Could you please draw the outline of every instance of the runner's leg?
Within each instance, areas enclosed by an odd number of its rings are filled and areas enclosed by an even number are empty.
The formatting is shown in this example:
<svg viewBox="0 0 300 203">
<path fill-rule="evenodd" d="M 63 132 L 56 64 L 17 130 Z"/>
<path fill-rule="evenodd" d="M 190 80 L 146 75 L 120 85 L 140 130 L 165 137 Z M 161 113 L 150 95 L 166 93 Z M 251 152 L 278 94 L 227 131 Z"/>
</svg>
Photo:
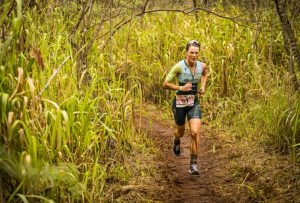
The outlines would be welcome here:
<svg viewBox="0 0 300 203">
<path fill-rule="evenodd" d="M 172 105 L 172 109 L 175 121 L 176 127 L 175 125 L 174 136 L 173 150 L 176 156 L 179 156 L 180 154 L 180 138 L 183 137 L 185 129 L 185 125 L 186 115 L 187 113 L 186 108 L 176 108 L 176 102 L 174 97 Z"/>
<path fill-rule="evenodd" d="M 198 169 L 197 166 L 197 158 L 199 150 L 199 139 L 200 141 L 199 135 L 201 126 L 201 122 L 199 118 L 189 119 L 189 124 L 191 133 L 191 137 L 190 152 L 191 156 L 190 159 L 190 168 L 189 172 L 194 175 L 198 175 L 200 174 Z"/>
<path fill-rule="evenodd" d="M 200 132 L 201 126 L 201 120 L 198 118 L 194 118 L 189 120 L 190 131 L 191 133 L 191 138 L 190 153 L 192 154 L 197 155 L 199 151 Z"/>
<path fill-rule="evenodd" d="M 179 141 L 182 136 L 183 138 L 185 128 L 185 124 L 186 116 L 187 113 L 186 108 L 176 108 L 176 101 L 175 96 L 172 103 L 172 111 L 174 116 L 175 124 L 174 138 L 175 142 L 177 140 Z"/>
<path fill-rule="evenodd" d="M 181 125 L 181 126 L 176 124 L 175 128 L 174 137 L 175 135 L 175 140 L 180 140 L 181 137 L 183 137 L 185 129 L 185 125 Z"/>
<path fill-rule="evenodd" d="M 196 105 L 190 109 L 187 115 L 188 117 L 189 124 L 191 136 L 190 152 L 191 156 L 190 163 L 190 170 L 189 172 L 194 175 L 199 175 L 199 172 L 197 168 L 197 158 L 199 150 L 200 135 L 201 121 L 201 111 L 199 105 Z"/>
</svg>

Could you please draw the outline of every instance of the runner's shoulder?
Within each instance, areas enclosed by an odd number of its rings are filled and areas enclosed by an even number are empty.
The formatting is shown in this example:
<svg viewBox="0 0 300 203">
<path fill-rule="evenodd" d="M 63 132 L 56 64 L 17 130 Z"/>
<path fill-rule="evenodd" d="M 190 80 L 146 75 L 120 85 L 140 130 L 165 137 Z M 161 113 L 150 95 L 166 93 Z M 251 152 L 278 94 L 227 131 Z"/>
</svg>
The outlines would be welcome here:
<svg viewBox="0 0 300 203">
<path fill-rule="evenodd" d="M 182 66 L 183 60 L 180 61 L 173 66 L 172 71 L 176 72 L 177 74 L 181 73 Z"/>
<path fill-rule="evenodd" d="M 197 61 L 200 63 L 201 63 L 201 64 L 204 70 L 205 69 L 207 68 L 207 64 L 201 61 Z"/>
</svg>

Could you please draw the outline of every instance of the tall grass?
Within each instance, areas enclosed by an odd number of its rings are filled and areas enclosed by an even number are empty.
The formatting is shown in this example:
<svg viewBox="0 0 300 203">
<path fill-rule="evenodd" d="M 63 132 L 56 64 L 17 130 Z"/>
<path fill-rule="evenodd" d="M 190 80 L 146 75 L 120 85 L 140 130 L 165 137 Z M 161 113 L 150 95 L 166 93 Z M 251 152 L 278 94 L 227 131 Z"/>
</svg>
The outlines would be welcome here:
<svg viewBox="0 0 300 203">
<path fill-rule="evenodd" d="M 293 90 L 289 73 L 286 68 L 287 60 L 284 54 L 282 33 L 274 30 L 272 42 L 273 49 L 271 62 L 269 52 L 271 33 L 266 30 L 262 30 L 255 46 L 254 41 L 257 31 L 213 16 L 201 15 L 197 23 L 195 19 L 176 13 L 163 13 L 145 16 L 142 22 L 135 22 L 137 29 L 131 35 L 132 39 L 129 48 L 130 53 L 128 59 L 131 63 L 131 69 L 126 71 L 133 75 L 134 81 L 142 84 L 144 97 L 162 105 L 168 104 L 173 94 L 161 88 L 165 75 L 176 62 L 184 58 L 184 45 L 188 39 L 197 39 L 201 42 L 200 59 L 209 65 L 210 72 L 207 93 L 203 100 L 204 119 L 219 129 L 227 129 L 234 136 L 239 138 L 248 137 L 258 140 L 267 147 L 282 153 L 293 152 L 293 156 L 296 161 L 299 152 L 297 148 L 299 144 L 299 128 L 297 108 L 298 99 L 298 93 Z M 115 35 L 116 41 L 124 42 L 124 35 Z M 264 13 L 264 19 L 270 19 L 275 16 L 271 13 Z M 119 57 L 125 58 L 124 50 Z M 115 52 L 121 49 L 120 45 L 116 47 Z M 239 12 L 236 8 L 231 12 Z M 134 77 L 137 73 L 140 77 Z"/>
<path fill-rule="evenodd" d="M 284 68 L 285 60 L 274 57 L 276 68 L 268 60 L 269 35 L 261 35 L 258 41 L 259 48 L 253 49 L 254 31 L 223 19 L 201 13 L 197 23 L 193 17 L 175 13 L 164 13 L 149 15 L 132 21 L 132 30 L 125 26 L 112 37 L 113 67 L 109 65 L 110 57 L 109 47 L 100 52 L 100 45 L 106 43 L 99 39 L 92 46 L 87 57 L 88 68 L 77 77 L 80 53 L 83 49 L 75 49 L 70 42 L 70 32 L 77 19 L 73 14 L 76 10 L 76 5 L 46 7 L 42 12 L 32 11 L 23 11 L 19 0 L 16 11 L 8 18 L 5 14 L 11 1 L 5 1 L 2 26 L 11 31 L 1 42 L 0 63 L 0 90 L 1 124 L 0 128 L 1 140 L 0 152 L 1 172 L 1 201 L 38 201 L 73 202 L 77 201 L 92 202 L 109 198 L 105 193 L 110 181 L 126 183 L 132 178 L 131 172 L 123 157 L 144 141 L 143 136 L 134 130 L 133 111 L 140 109 L 145 101 L 152 101 L 159 105 L 168 105 L 173 94 L 161 88 L 165 75 L 173 65 L 184 57 L 184 47 L 187 40 L 196 38 L 202 43 L 200 59 L 208 64 L 210 71 L 209 82 L 206 95 L 201 104 L 204 112 L 204 118 L 216 127 L 230 129 L 233 135 L 240 137 L 248 136 L 259 140 L 282 152 L 292 151 L 293 157 L 297 157 L 299 141 L 299 103 L 296 93 L 290 90 L 289 77 Z M 282 35 L 277 31 L 275 43 L 282 43 Z M 86 33 L 86 38 L 90 39 L 95 30 L 91 28 Z M 102 32 L 108 31 L 109 25 L 105 24 Z M 278 46 L 274 52 L 282 52 L 283 48 Z M 75 40 L 80 41 L 81 35 L 76 33 Z M 59 66 L 70 57 L 57 73 Z M 46 85 L 54 72 L 56 76 Z M 92 15 L 92 20 L 96 19 L 97 15 Z M 239 12 L 236 8 L 231 12 Z M 87 74 L 89 79 L 85 81 Z"/>
<path fill-rule="evenodd" d="M 58 7 L 54 12 L 50 6 L 43 15 L 36 12 L 26 12 L 24 22 L 13 26 L 13 33 L 7 36 L 1 47 L 1 75 L 0 80 L 1 88 L 1 159 L 1 201 L 11 202 L 20 200 L 27 202 L 42 200 L 48 202 L 72 202 L 81 200 L 91 202 L 104 198 L 104 193 L 107 180 L 112 179 L 125 182 L 131 177 L 129 168 L 123 166 L 122 156 L 131 152 L 133 142 L 139 142 L 139 137 L 133 134 L 132 103 L 139 99 L 137 94 L 140 90 L 134 85 L 125 90 L 123 80 L 115 75 L 105 63 L 101 66 L 91 65 L 88 70 L 92 82 L 87 87 L 80 79 L 76 79 L 77 57 L 79 53 L 73 53 L 68 37 L 70 32 L 66 27 L 64 16 Z M 21 1 L 18 1 L 18 10 L 13 15 L 12 20 L 6 18 L 6 23 L 18 23 L 20 18 Z M 57 73 L 58 68 L 64 59 L 71 57 Z M 21 39 L 24 47 L 20 48 L 17 43 Z M 54 78 L 46 85 L 54 72 Z M 82 72 L 82 79 L 86 72 Z M 137 92 L 133 99 L 133 92 Z M 101 59 L 100 55 L 97 60 Z"/>
<path fill-rule="evenodd" d="M 285 65 L 287 58 L 278 54 L 284 53 L 282 36 L 281 32 L 273 31 L 273 61 L 269 60 L 270 33 L 264 29 L 257 39 L 257 46 L 254 45 L 254 39 L 257 34 L 255 30 L 232 23 L 227 20 L 201 14 L 198 23 L 195 19 L 176 13 L 163 13 L 146 16 L 142 22 L 134 22 L 141 28 L 130 34 L 134 40 L 131 41 L 128 60 L 136 67 L 129 71 L 132 75 L 139 71 L 139 76 L 143 78 L 137 82 L 142 82 L 144 97 L 162 105 L 169 105 L 172 95 L 168 91 L 162 90 L 161 85 L 166 74 L 175 63 L 184 58 L 184 45 L 188 39 L 198 39 L 202 45 L 200 51 L 200 60 L 208 64 L 210 71 L 207 92 L 202 104 L 205 119 L 218 128 L 229 130 L 233 136 L 241 138 L 246 136 L 258 140 L 267 147 L 282 153 L 292 152 L 295 160 L 298 152 L 297 148 L 299 141 L 299 127 L 297 106 L 298 102 L 298 93 L 293 90 L 290 77 Z M 272 13 L 265 13 L 264 19 L 269 19 L 274 17 Z M 116 41 L 123 41 L 124 35 L 116 35 Z M 136 50 L 142 50 L 142 54 L 136 54 Z M 231 12 L 239 12 L 235 8 Z M 119 58 L 124 58 L 123 53 Z"/>
</svg>

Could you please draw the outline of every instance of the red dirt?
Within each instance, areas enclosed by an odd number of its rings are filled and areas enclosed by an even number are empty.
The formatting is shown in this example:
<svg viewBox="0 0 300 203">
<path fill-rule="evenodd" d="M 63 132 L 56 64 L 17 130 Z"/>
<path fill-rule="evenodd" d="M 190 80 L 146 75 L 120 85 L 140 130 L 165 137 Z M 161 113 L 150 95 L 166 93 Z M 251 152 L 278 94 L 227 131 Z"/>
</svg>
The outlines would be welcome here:
<svg viewBox="0 0 300 203">
<path fill-rule="evenodd" d="M 163 190 L 161 194 L 157 194 L 156 200 L 166 202 L 199 202 L 203 203 L 218 202 L 238 202 L 229 196 L 222 194 L 218 194 L 218 192 L 226 183 L 226 177 L 224 177 L 226 168 L 225 165 L 228 165 L 225 155 L 220 149 L 220 140 L 208 133 L 208 132 L 205 128 L 201 130 L 200 143 L 200 151 L 198 155 L 198 164 L 200 171 L 200 175 L 198 176 L 192 175 L 188 173 L 190 158 L 190 149 L 189 151 L 190 139 L 189 129 L 187 125 L 184 137 L 181 140 L 181 155 L 178 157 L 174 155 L 172 149 L 173 129 L 169 127 L 170 123 L 165 124 L 153 120 L 150 126 L 147 119 L 143 118 L 141 128 L 147 132 L 161 151 L 159 158 L 161 162 L 161 171 L 166 181 L 165 190 Z M 151 125 L 153 127 L 149 130 Z"/>
<path fill-rule="evenodd" d="M 148 171 L 148 176 L 141 177 L 137 175 L 137 180 L 132 181 L 126 195 L 123 194 L 123 200 L 130 202 L 158 202 L 193 202 L 198 203 L 257 202 L 300 203 L 299 195 L 300 175 L 300 169 L 299 164 L 294 163 L 289 156 L 280 155 L 275 153 L 268 153 L 262 145 L 256 139 L 251 139 L 247 138 L 239 140 L 226 136 L 221 132 L 210 129 L 208 125 L 202 124 L 200 136 L 200 151 L 198 155 L 198 164 L 200 171 L 200 176 L 195 176 L 188 173 L 190 158 L 190 153 L 189 149 L 190 141 L 190 135 L 188 125 L 186 125 L 185 135 L 181 140 L 181 155 L 178 157 L 174 155 L 172 150 L 173 134 L 173 121 L 171 115 L 169 121 L 162 120 L 157 114 L 158 110 L 150 106 L 147 113 L 142 114 L 150 116 L 140 119 L 136 118 L 135 123 L 136 130 L 141 130 L 146 132 L 148 138 L 153 141 L 148 147 L 156 149 L 145 153 L 139 153 L 139 165 L 140 169 Z M 138 173 L 139 171 L 135 165 L 131 168 Z M 129 163 L 134 162 L 129 159 Z"/>
</svg>

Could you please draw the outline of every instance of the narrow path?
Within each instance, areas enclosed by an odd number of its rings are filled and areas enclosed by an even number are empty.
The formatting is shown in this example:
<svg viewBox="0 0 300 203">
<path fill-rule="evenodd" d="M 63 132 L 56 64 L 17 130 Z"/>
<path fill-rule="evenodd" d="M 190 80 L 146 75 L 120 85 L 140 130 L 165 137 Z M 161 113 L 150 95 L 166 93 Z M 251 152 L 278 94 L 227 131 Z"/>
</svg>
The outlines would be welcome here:
<svg viewBox="0 0 300 203">
<path fill-rule="evenodd" d="M 187 125 L 185 134 L 181 141 L 181 154 L 178 158 L 173 154 L 172 147 L 173 134 L 172 123 L 164 123 L 153 120 L 150 121 L 145 118 L 141 118 L 141 129 L 148 132 L 147 133 L 151 136 L 155 143 L 161 151 L 159 159 L 161 160 L 161 170 L 167 184 L 163 194 L 158 194 L 157 199 L 158 201 L 167 202 L 198 202 L 202 203 L 233 202 L 238 202 L 230 197 L 219 194 L 222 189 L 222 186 L 226 185 L 226 177 L 224 177 L 227 163 L 226 153 L 223 153 L 221 148 L 220 141 L 206 130 L 204 124 L 201 133 L 200 152 L 198 156 L 198 163 L 200 171 L 200 176 L 195 176 L 188 173 L 190 157 L 189 147 L 190 141 L 189 129 Z"/>
<path fill-rule="evenodd" d="M 198 155 L 198 163 L 200 170 L 200 176 L 193 176 L 188 173 L 190 157 L 189 147 L 190 143 L 190 133 L 187 125 L 185 134 L 181 141 L 181 155 L 177 158 L 173 153 L 172 149 L 173 133 L 173 120 L 166 121 L 156 115 L 160 111 L 151 105 L 143 115 L 148 115 L 141 118 L 136 118 L 136 123 L 135 127 L 147 133 L 148 137 L 153 140 L 154 148 L 158 148 L 159 152 L 155 151 L 152 158 L 143 161 L 146 169 L 148 167 L 151 175 L 147 180 L 148 187 L 144 182 L 140 182 L 143 189 L 135 192 L 147 201 L 194 203 L 242 203 L 265 202 L 276 202 L 280 203 L 291 202 L 300 203 L 299 195 L 300 175 L 300 171 L 299 164 L 294 163 L 289 155 L 281 155 L 274 153 L 268 153 L 256 140 L 250 139 L 238 140 L 225 135 L 221 132 L 216 132 L 203 123 L 200 138 L 200 151 Z M 154 172 L 151 170 L 155 168 Z"/>
</svg>

